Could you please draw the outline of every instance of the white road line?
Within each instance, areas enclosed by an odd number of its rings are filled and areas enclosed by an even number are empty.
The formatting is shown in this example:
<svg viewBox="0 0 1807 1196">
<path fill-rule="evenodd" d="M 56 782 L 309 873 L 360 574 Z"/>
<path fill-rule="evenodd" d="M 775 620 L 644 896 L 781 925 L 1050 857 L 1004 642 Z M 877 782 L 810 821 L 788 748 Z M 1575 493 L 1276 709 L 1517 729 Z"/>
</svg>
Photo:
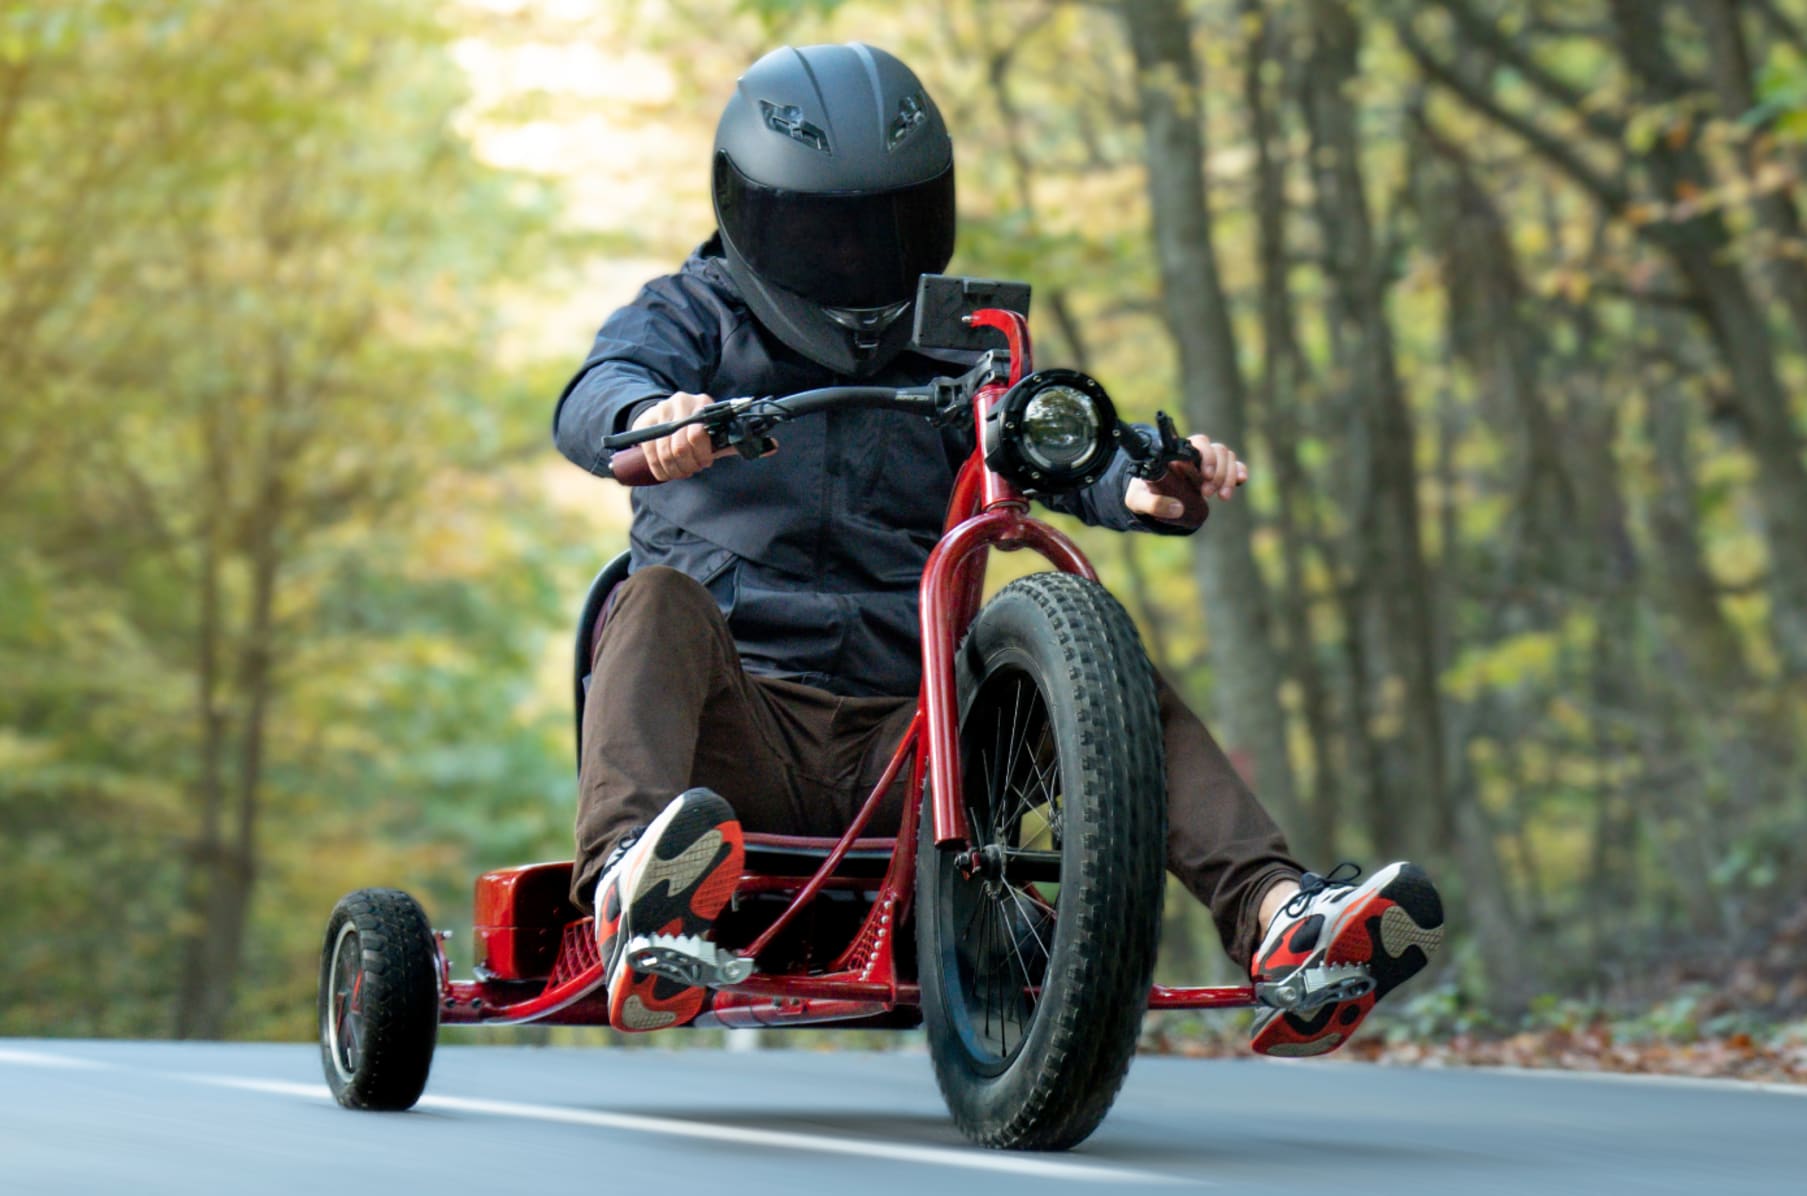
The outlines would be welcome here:
<svg viewBox="0 0 1807 1196">
<path fill-rule="evenodd" d="M 1025 1155 L 901 1144 L 869 1139 L 846 1138 L 702 1123 L 669 1118 L 493 1100 L 427 1096 L 417 1106 L 425 1110 L 519 1118 L 675 1137 L 711 1140 L 750 1146 L 866 1157 L 1081 1182 L 1157 1184 L 1184 1183 L 1211 1187 L 1210 1182 L 1127 1168 Z M 282 1095 L 331 1100 L 329 1089 L 322 1085 L 187 1073 L 177 1078 L 224 1087 Z"/>
<path fill-rule="evenodd" d="M 13 1049 L 0 1049 L 0 1064 L 63 1069 L 82 1069 L 93 1070 L 111 1068 L 112 1064 L 80 1057 Z"/>
</svg>

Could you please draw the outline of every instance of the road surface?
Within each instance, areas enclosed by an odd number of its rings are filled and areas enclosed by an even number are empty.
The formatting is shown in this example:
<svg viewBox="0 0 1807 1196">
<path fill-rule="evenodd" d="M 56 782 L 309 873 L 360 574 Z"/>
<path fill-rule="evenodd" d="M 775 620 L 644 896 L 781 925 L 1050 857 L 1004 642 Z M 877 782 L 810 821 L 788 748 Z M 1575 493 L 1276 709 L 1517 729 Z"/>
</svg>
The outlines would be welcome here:
<svg viewBox="0 0 1807 1196">
<path fill-rule="evenodd" d="M 653 1194 L 814 1191 L 860 1195 L 1212 1189 L 1345 1196 L 1355 1193 L 1807 1192 L 1807 1090 L 1553 1073 L 1397 1069 L 1325 1062 L 1138 1060 L 1109 1119 L 1081 1149 L 1059 1156 L 992 1153 L 967 1147 L 950 1125 L 923 1054 L 500 1048 L 461 1045 L 448 1033 L 421 1106 L 407 1114 L 348 1113 L 330 1102 L 313 1046 L 0 1040 L 0 1193 L 380 1193 L 505 1191 Z"/>
</svg>

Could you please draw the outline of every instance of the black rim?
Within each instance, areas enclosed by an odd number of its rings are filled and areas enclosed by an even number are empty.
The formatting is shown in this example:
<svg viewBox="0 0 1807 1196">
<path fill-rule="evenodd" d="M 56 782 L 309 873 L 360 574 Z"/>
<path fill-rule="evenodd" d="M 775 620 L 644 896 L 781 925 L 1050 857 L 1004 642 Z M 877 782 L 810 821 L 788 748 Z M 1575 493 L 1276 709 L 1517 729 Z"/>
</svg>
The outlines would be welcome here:
<svg viewBox="0 0 1807 1196">
<path fill-rule="evenodd" d="M 958 992 L 949 995 L 954 1021 L 971 1057 L 988 1071 L 1002 1071 L 1018 1056 L 1032 1029 L 1053 951 L 1059 896 L 1062 809 L 1059 765 L 1046 702 L 1031 673 L 1015 667 L 997 670 L 985 679 L 968 713 L 962 737 L 963 789 L 972 840 L 969 850 L 947 862 L 951 898 L 946 905 Z"/>
<path fill-rule="evenodd" d="M 363 1040 L 363 974 L 360 936 L 352 922 L 343 925 L 335 944 L 325 1014 L 327 1035 L 334 1065 L 343 1079 L 349 1080 L 355 1073 L 361 1060 Z"/>
</svg>

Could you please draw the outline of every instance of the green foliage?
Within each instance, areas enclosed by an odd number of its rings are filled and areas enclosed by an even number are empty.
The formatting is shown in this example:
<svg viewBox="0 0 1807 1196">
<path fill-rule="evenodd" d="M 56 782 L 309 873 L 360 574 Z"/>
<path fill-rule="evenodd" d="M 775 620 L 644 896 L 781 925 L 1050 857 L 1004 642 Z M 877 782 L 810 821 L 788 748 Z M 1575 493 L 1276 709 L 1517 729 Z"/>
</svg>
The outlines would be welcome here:
<svg viewBox="0 0 1807 1196">
<path fill-rule="evenodd" d="M 0 1032 L 169 1034 L 196 960 L 227 969 L 206 981 L 247 994 L 228 1021 L 191 1024 L 192 1031 L 305 1034 L 317 916 L 342 890 L 386 879 L 458 897 L 490 850 L 548 850 L 569 781 L 554 743 L 563 719 L 530 692 L 535 668 L 581 566 L 555 554 L 561 533 L 509 456 L 544 435 L 544 388 L 514 383 L 490 355 L 497 284 L 540 261 L 550 200 L 541 186 L 482 166 L 450 126 L 464 89 L 430 5 L 397 2 L 259 6 L 174 1 L 153 6 L 77 5 L 11 12 L 3 51 L 19 96 L 0 146 L 0 310 L 9 314 L 4 490 L 0 686 L 0 869 L 11 879 L 0 934 L 23 947 L 23 966 L 0 1009 Z M 246 860 L 255 884 L 242 957 L 182 946 L 228 933 L 196 903 L 220 890 L 219 852 Z"/>
<path fill-rule="evenodd" d="M 1757 80 L 1759 104 L 1741 119 L 1752 128 L 1773 123 L 1779 134 L 1794 142 L 1807 141 L 1807 56 L 1794 46 L 1778 43 L 1771 50 Z"/>
</svg>

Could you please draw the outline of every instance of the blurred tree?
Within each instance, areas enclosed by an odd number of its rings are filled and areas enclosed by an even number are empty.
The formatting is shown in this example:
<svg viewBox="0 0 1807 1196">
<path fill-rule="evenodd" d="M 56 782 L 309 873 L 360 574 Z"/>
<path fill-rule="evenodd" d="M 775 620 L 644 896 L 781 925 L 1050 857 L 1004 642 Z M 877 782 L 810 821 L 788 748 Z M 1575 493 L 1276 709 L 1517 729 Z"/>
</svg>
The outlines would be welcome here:
<svg viewBox="0 0 1807 1196">
<path fill-rule="evenodd" d="M 462 96 L 443 30 L 423 4 L 340 3 L 280 8 L 175 1 L 158 5 L 13 6 L 3 46 L 13 86 L 0 197 L 9 388 L 25 400 L 5 405 L 21 460 L 8 473 L 6 588 L 25 587 L 41 618 L 5 633 L 13 662 L 47 654 L 71 663 L 46 675 L 13 672 L 2 709 L 37 767 L 8 769 L 0 800 L 41 832 L 6 846 L 78 874 L 97 889 L 97 916 L 126 903 L 141 909 L 153 980 L 177 1037 L 217 1037 L 230 1030 L 260 879 L 299 867 L 325 831 L 290 817 L 334 771 L 350 693 L 372 687 L 385 660 L 448 684 L 469 684 L 474 663 L 521 670 L 547 595 L 485 576 L 520 550 L 498 543 L 478 568 L 458 542 L 413 543 L 404 529 L 429 534 L 439 485 L 470 471 L 477 495 L 520 438 L 499 435 L 498 375 L 484 359 L 486 286 L 514 267 L 541 217 L 519 183 L 478 164 L 447 123 Z M 519 628 L 486 645 L 468 640 L 478 621 L 423 641 L 432 590 L 459 587 L 472 610 L 526 598 Z M 81 848 L 86 817 L 142 820 L 155 815 L 130 869 Z M 419 718 L 366 704 L 384 753 L 430 752 L 401 733 Z M 472 502 L 466 535 L 494 539 L 497 509 Z M 97 787 L 100 806 L 84 814 L 50 805 Z M 347 803 L 330 810 L 353 825 L 376 812 Z M 440 741 L 478 728 L 438 726 Z M 393 690 L 392 701 L 434 700 Z"/>
<path fill-rule="evenodd" d="M 1165 318 L 1177 352 L 1180 389 L 1191 428 L 1244 450 L 1247 444 L 1246 393 L 1227 296 L 1214 246 L 1211 208 L 1205 175 L 1206 149 L 1202 139 L 1204 99 L 1187 16 L 1178 0 L 1126 0 L 1121 9 L 1135 61 L 1155 253 L 1159 263 Z M 1280 701 L 1281 670 L 1272 639 L 1268 588 L 1252 552 L 1254 520 L 1248 504 L 1217 504 L 1211 534 L 1194 537 L 1194 571 L 1211 638 L 1216 724 L 1229 752 L 1248 754 L 1253 782 L 1276 817 L 1292 828 L 1306 854 L 1316 856 L 1328 847 L 1310 842 L 1315 825 L 1303 817 L 1288 747 L 1288 723 Z"/>
</svg>

